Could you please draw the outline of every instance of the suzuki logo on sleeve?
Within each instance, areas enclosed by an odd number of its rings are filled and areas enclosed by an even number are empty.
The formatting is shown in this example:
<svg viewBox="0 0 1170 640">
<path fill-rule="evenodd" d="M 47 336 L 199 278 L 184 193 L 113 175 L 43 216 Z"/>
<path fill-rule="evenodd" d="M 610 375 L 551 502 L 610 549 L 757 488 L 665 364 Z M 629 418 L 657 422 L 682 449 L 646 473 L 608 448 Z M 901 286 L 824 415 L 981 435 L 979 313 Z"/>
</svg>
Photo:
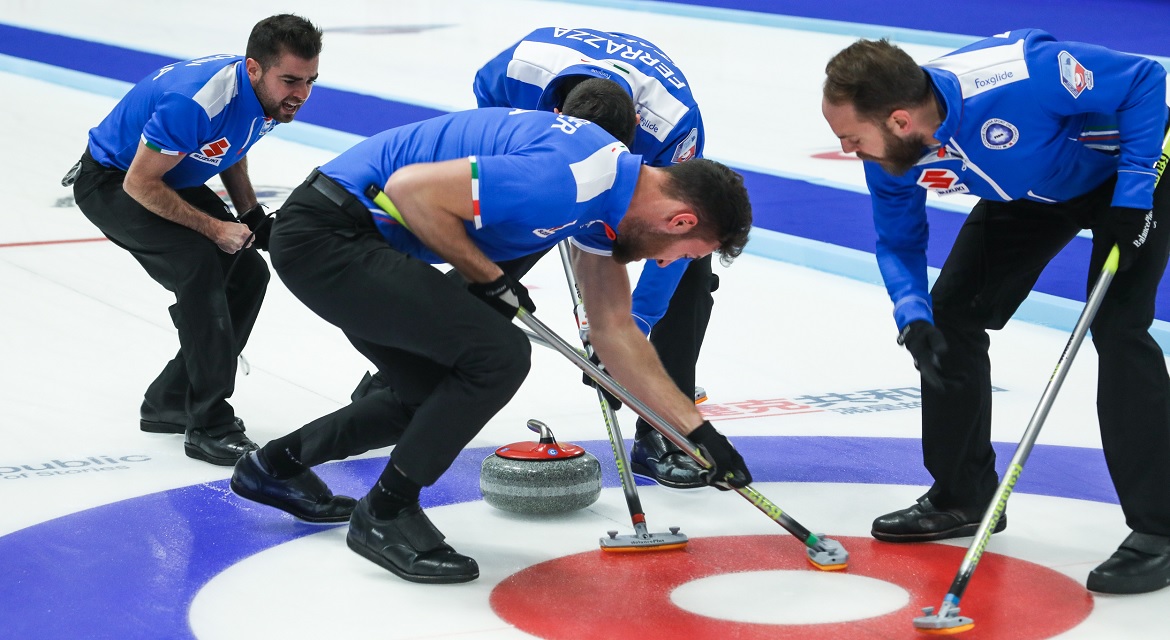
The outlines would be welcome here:
<svg viewBox="0 0 1170 640">
<path fill-rule="evenodd" d="M 231 148 L 231 143 L 224 137 L 203 146 L 198 153 L 190 153 L 189 157 L 201 162 L 218 166 L 222 160 L 227 151 Z"/>
<path fill-rule="evenodd" d="M 938 195 L 946 195 L 969 192 L 968 186 L 961 183 L 959 177 L 952 171 L 948 169 L 927 169 L 920 174 L 916 184 L 934 192 Z"/>
<path fill-rule="evenodd" d="M 958 176 L 952 171 L 948 169 L 929 169 L 922 172 L 917 181 L 918 185 L 931 190 L 940 191 L 946 191 L 951 189 L 958 181 Z"/>
<path fill-rule="evenodd" d="M 208 144 L 201 148 L 200 153 L 207 158 L 214 158 L 223 156 L 231 146 L 230 142 L 224 137 Z"/>
</svg>

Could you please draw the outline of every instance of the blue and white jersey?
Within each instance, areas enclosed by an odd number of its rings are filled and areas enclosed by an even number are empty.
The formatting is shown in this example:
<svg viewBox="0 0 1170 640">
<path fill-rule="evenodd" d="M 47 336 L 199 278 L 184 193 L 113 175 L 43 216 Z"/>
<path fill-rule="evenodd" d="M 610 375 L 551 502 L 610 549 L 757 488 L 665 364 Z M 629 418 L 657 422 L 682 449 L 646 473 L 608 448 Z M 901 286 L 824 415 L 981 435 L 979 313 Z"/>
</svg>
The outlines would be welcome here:
<svg viewBox="0 0 1170 640">
<path fill-rule="evenodd" d="M 619 222 L 626 214 L 640 171 L 641 159 L 592 122 L 547 112 L 494 108 L 458 112 L 385 131 L 362 141 L 319 169 L 340 184 L 368 207 L 380 232 L 394 248 L 432 264 L 446 261 L 364 195 L 368 185 L 384 186 L 393 171 L 412 164 L 464 159 L 471 165 L 471 190 L 476 216 L 464 224 L 471 241 L 490 259 L 497 262 L 526 256 L 550 247 L 566 237 L 583 250 L 608 256 Z"/>
<path fill-rule="evenodd" d="M 473 89 L 480 107 L 509 107 L 550 111 L 556 106 L 555 88 L 559 79 L 571 76 L 594 76 L 616 81 L 630 92 L 641 120 L 631 149 L 647 164 L 660 167 L 702 156 L 705 137 L 700 111 L 685 77 L 670 58 L 652 43 L 632 35 L 595 30 L 549 27 L 534 31 L 484 65 L 476 74 Z M 653 261 L 646 262 L 634 293 L 634 316 L 640 329 L 646 334 L 666 312 L 670 299 L 690 261 L 681 259 L 662 269 Z"/>
<path fill-rule="evenodd" d="M 664 166 L 701 156 L 705 139 L 701 115 L 685 77 L 669 57 L 651 43 L 635 36 L 596 30 L 549 27 L 534 31 L 484 65 L 476 74 L 473 89 L 480 107 L 509 107 L 550 111 L 556 106 L 553 81 L 570 76 L 591 76 L 614 80 L 629 90 L 641 119 L 631 151 L 652 166 Z"/>
<path fill-rule="evenodd" d="M 899 329 L 916 320 L 933 320 L 928 289 L 925 251 L 928 239 L 925 206 L 927 189 L 940 194 L 965 193 L 996 201 L 1029 200 L 1046 203 L 1063 202 L 1084 194 L 1117 175 L 1114 206 L 1150 209 L 1167 116 L 1165 68 L 1153 60 L 1082 43 L 1057 41 L 1045 31 L 1028 29 L 1007 32 L 975 43 L 924 65 L 946 116 L 934 136 L 942 144 L 927 150 L 915 167 L 902 177 L 891 176 L 875 162 L 865 162 L 865 174 L 872 197 L 878 239 L 877 256 Z"/>
<path fill-rule="evenodd" d="M 274 127 L 276 122 L 266 116 L 248 78 L 243 57 L 225 54 L 171 64 L 160 69 L 135 85 L 120 101 L 105 119 L 89 132 L 89 151 L 96 161 L 106 166 L 127 170 L 136 153 L 140 139 L 149 147 L 164 154 L 186 156 L 163 177 L 164 182 L 173 188 L 178 189 L 202 185 L 244 157 L 251 146 Z"/>
</svg>

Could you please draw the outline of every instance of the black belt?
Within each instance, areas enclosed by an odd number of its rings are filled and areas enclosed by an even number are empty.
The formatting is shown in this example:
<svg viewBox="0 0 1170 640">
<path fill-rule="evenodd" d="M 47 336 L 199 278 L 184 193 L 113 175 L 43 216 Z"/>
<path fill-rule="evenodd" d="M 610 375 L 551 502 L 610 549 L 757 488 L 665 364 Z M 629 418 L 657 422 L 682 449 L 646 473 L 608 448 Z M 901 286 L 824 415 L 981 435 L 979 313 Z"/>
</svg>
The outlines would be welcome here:
<svg viewBox="0 0 1170 640">
<path fill-rule="evenodd" d="M 340 207 L 345 207 L 347 203 L 355 199 L 355 196 L 328 176 L 322 173 L 318 169 L 314 171 L 305 182 L 315 189 L 336 205 Z"/>
</svg>

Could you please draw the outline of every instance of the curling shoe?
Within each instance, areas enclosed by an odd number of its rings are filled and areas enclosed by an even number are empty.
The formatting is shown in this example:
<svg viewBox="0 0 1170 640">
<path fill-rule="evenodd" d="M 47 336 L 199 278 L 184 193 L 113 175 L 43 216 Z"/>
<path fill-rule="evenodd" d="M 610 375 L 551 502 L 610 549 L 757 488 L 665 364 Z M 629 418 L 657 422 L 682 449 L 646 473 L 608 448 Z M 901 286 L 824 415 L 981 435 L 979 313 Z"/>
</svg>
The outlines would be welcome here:
<svg viewBox="0 0 1170 640">
<path fill-rule="evenodd" d="M 407 581 L 422 583 L 457 583 L 468 582 L 479 577 L 479 569 L 475 560 L 460 554 L 444 542 L 444 536 L 431 522 L 417 503 L 405 508 L 395 517 L 383 520 L 375 518 L 370 512 L 367 497 L 357 503 L 350 520 L 347 545 L 355 552 Z"/>
<path fill-rule="evenodd" d="M 236 418 L 234 423 L 206 429 L 190 429 L 186 431 L 184 449 L 188 457 L 221 466 L 234 466 L 243 455 L 255 450 L 259 447 L 244 434 L 242 420 Z"/>
<path fill-rule="evenodd" d="M 702 468 L 692 459 L 656 431 L 651 431 L 635 437 L 631 452 L 631 470 L 634 474 L 651 479 L 663 486 L 676 489 L 693 489 L 707 486 Z"/>
<path fill-rule="evenodd" d="M 312 523 L 338 523 L 348 521 L 357 501 L 351 497 L 334 495 L 326 484 L 310 469 L 290 478 L 279 479 L 270 474 L 261 464 L 257 452 L 253 451 L 242 456 L 236 464 L 230 483 L 231 490 L 243 498 L 282 510 L 301 520 Z"/>
<path fill-rule="evenodd" d="M 890 513 L 875 519 L 872 525 L 871 535 L 877 540 L 896 543 L 933 541 L 975 535 L 984 514 L 984 507 L 940 509 L 934 506 L 924 494 L 912 507 Z M 992 533 L 998 533 L 1006 529 L 1006 512 L 999 519 Z"/>
<path fill-rule="evenodd" d="M 1090 591 L 1111 594 L 1136 594 L 1156 591 L 1170 585 L 1170 537 L 1132 532 L 1110 558 L 1090 572 L 1086 585 Z"/>
</svg>

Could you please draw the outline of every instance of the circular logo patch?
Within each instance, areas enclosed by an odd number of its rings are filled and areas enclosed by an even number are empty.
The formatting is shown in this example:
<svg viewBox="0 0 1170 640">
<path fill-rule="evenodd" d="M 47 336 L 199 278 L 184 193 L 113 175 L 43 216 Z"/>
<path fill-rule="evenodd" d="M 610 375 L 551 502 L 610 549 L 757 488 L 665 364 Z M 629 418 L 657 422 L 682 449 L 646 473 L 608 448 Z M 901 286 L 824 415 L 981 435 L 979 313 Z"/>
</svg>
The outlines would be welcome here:
<svg viewBox="0 0 1170 640">
<path fill-rule="evenodd" d="M 997 118 L 993 118 L 986 121 L 982 126 L 981 131 L 981 135 L 983 143 L 988 149 L 999 150 L 1006 149 L 1015 145 L 1018 139 L 1018 130 L 1015 126 L 1008 122 Z"/>
</svg>

